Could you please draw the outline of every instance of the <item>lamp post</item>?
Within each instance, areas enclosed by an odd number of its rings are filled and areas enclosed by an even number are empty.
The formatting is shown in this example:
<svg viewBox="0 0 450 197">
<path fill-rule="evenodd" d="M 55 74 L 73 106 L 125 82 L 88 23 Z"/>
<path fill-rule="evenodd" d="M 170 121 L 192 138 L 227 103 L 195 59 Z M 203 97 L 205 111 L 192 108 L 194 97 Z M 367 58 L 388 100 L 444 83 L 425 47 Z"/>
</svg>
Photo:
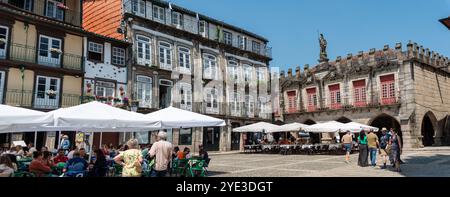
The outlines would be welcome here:
<svg viewBox="0 0 450 197">
<path fill-rule="evenodd" d="M 22 65 L 20 69 L 21 75 L 22 84 L 20 85 L 22 85 L 21 90 L 21 97 L 20 106 L 24 105 L 23 104 L 24 87 L 24 80 L 25 74 L 24 76 L 25 67 Z"/>
</svg>

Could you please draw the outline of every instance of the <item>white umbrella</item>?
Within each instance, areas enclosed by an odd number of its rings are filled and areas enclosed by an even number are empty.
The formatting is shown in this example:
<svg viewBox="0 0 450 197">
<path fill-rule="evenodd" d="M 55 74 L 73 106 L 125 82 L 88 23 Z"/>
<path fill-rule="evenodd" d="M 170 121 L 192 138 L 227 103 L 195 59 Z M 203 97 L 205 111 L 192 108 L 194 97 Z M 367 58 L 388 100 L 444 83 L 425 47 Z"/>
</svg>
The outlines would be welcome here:
<svg viewBox="0 0 450 197">
<path fill-rule="evenodd" d="M 161 122 L 150 118 L 142 114 L 121 109 L 95 101 L 68 108 L 62 108 L 48 113 L 54 115 L 54 127 L 48 127 L 51 130 L 87 131 L 92 132 L 134 132 L 156 130 L 161 128 Z"/>
<path fill-rule="evenodd" d="M 270 133 L 277 132 L 281 132 L 282 130 L 281 126 L 276 125 L 264 122 L 260 122 L 256 123 L 240 127 L 236 128 L 233 129 L 233 132 L 263 132 Z"/>
<path fill-rule="evenodd" d="M 148 118 L 161 121 L 161 125 L 163 129 L 182 128 L 205 127 L 217 127 L 226 125 L 224 120 L 200 114 L 193 112 L 180 109 L 173 107 L 169 107 L 146 115 Z"/>
<path fill-rule="evenodd" d="M 291 124 L 286 124 L 281 126 L 282 130 L 286 132 L 293 132 L 300 131 L 309 126 L 310 125 L 307 125 L 299 123 L 289 123 Z"/>
<path fill-rule="evenodd" d="M 357 133 L 361 131 L 362 130 L 373 130 L 374 132 L 378 132 L 379 129 L 375 127 L 369 126 L 367 125 L 354 122 L 349 122 L 351 123 L 346 123 L 342 129 L 342 132 L 346 132 L 348 130 L 353 133 Z"/>
<path fill-rule="evenodd" d="M 53 125 L 53 115 L 42 112 L 23 108 L 10 106 L 6 105 L 0 105 L 0 133 L 21 132 L 27 132 L 44 131 L 46 130 L 45 125 Z"/>
<path fill-rule="evenodd" d="M 304 129 L 306 132 L 319 133 L 333 133 L 341 131 L 344 126 L 344 124 L 336 121 L 329 121 L 331 122 L 320 123 L 309 126 Z"/>
</svg>

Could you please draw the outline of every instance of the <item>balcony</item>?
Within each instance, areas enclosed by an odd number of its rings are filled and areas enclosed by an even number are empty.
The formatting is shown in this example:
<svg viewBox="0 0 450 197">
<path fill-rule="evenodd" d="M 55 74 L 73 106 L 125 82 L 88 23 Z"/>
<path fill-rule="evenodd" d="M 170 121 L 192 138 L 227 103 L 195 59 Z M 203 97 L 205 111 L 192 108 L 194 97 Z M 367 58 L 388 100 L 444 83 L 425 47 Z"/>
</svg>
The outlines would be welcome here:
<svg viewBox="0 0 450 197">
<path fill-rule="evenodd" d="M 9 89 L 6 93 L 6 97 L 5 104 L 15 106 L 30 108 L 38 109 L 49 110 L 57 109 L 61 107 L 69 107 L 79 105 L 81 100 L 79 95 L 69 94 L 62 94 L 62 98 L 60 100 L 60 92 L 55 95 L 46 95 L 44 92 L 34 93 L 30 90 L 24 90 L 24 91 L 13 89 Z"/>
<path fill-rule="evenodd" d="M 81 10 L 77 9 L 81 7 L 80 2 L 75 0 L 70 1 L 66 1 L 66 4 L 55 2 L 57 1 L 50 1 L 54 4 L 49 4 L 47 0 L 0 0 L 0 2 L 7 3 L 17 8 L 43 16 L 67 23 L 77 26 L 81 26 Z M 54 9 L 48 9 L 52 7 Z"/>
<path fill-rule="evenodd" d="M 297 113 L 298 112 L 297 108 L 288 108 L 287 111 L 287 113 Z"/>
<path fill-rule="evenodd" d="M 10 60 L 23 62 L 34 63 L 46 66 L 60 68 L 62 63 L 62 68 L 81 71 L 83 62 L 82 56 L 66 53 L 56 54 L 52 54 L 49 56 L 43 56 L 42 53 L 48 53 L 48 51 L 39 50 L 40 53 L 36 53 L 35 47 L 18 44 L 14 43 L 11 45 L 10 56 Z M 35 57 L 39 54 L 38 58 Z M 62 56 L 62 62 L 60 61 Z"/>
<path fill-rule="evenodd" d="M 367 102 L 365 101 L 357 101 L 359 102 L 354 102 L 353 105 L 355 107 L 366 107 L 367 106 Z"/>
<path fill-rule="evenodd" d="M 390 97 L 392 98 L 382 98 L 381 100 L 381 104 L 384 105 L 392 105 L 397 103 L 397 102 L 395 97 Z"/>
<path fill-rule="evenodd" d="M 313 105 L 307 107 L 307 112 L 313 112 L 317 111 L 317 106 Z"/>
<path fill-rule="evenodd" d="M 342 108 L 342 104 L 340 103 L 334 103 L 330 104 L 329 108 L 333 110 L 343 109 Z"/>
</svg>

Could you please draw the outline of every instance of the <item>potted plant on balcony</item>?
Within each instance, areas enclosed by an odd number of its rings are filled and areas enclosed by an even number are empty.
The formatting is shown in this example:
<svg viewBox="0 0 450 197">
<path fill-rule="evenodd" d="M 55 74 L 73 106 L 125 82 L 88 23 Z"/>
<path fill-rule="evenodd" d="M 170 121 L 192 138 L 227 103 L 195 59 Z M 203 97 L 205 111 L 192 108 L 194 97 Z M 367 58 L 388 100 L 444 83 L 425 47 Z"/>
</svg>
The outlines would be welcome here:
<svg viewBox="0 0 450 197">
<path fill-rule="evenodd" d="M 125 106 L 129 106 L 129 98 L 128 97 L 124 97 L 122 101 L 123 105 Z"/>
<path fill-rule="evenodd" d="M 91 95 L 92 91 L 92 84 L 91 83 L 87 83 L 86 85 L 87 89 L 86 90 L 87 94 Z"/>
<path fill-rule="evenodd" d="M 96 100 L 102 102 L 108 101 L 107 100 L 107 98 L 102 96 L 96 96 Z"/>
<path fill-rule="evenodd" d="M 56 96 L 57 92 L 51 89 L 49 90 L 47 90 L 46 93 L 47 96 L 52 97 Z"/>
<path fill-rule="evenodd" d="M 50 51 L 52 54 L 53 55 L 58 55 L 62 53 L 61 49 L 55 48 L 51 48 Z"/>
<path fill-rule="evenodd" d="M 120 98 L 115 98 L 113 99 L 114 103 L 118 103 L 122 101 Z"/>
</svg>

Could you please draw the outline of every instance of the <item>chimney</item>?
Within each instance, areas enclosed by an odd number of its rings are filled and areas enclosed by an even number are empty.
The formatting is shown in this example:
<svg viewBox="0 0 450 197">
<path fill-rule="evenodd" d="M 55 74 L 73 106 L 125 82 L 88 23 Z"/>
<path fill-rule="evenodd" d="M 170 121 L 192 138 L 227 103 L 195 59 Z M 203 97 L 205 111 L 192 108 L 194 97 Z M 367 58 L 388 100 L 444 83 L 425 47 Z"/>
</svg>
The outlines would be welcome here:
<svg viewBox="0 0 450 197">
<path fill-rule="evenodd" d="M 300 66 L 297 66 L 295 71 L 296 73 L 296 79 L 299 79 L 301 75 L 301 73 Z"/>
<path fill-rule="evenodd" d="M 287 75 L 288 73 L 288 78 L 292 78 L 292 68 L 290 68 L 289 67 L 288 71 Z"/>
</svg>

